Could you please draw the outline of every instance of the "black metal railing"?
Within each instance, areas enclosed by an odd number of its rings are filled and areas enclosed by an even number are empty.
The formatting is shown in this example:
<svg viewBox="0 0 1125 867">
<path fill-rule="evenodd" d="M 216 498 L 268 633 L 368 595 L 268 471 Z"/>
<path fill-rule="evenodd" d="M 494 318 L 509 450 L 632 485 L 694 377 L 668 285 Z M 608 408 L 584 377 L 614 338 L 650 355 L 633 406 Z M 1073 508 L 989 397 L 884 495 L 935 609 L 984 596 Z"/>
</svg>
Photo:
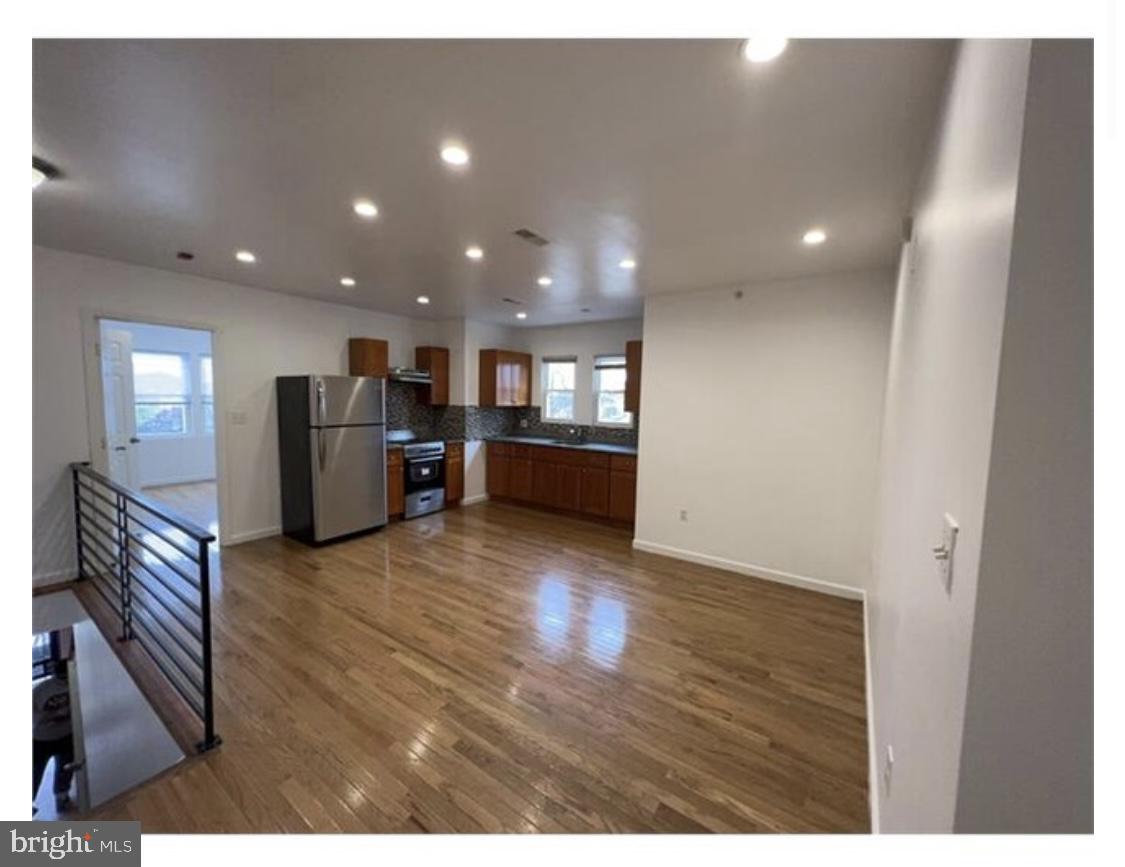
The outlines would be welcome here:
<svg viewBox="0 0 1125 867">
<path fill-rule="evenodd" d="M 200 751 L 211 749 L 222 741 L 214 731 L 210 595 L 210 545 L 216 537 L 164 506 L 96 472 L 87 463 L 73 463 L 72 468 L 79 580 L 88 580 L 119 618 L 122 641 L 136 641 L 202 722 L 204 738 L 197 744 Z"/>
</svg>

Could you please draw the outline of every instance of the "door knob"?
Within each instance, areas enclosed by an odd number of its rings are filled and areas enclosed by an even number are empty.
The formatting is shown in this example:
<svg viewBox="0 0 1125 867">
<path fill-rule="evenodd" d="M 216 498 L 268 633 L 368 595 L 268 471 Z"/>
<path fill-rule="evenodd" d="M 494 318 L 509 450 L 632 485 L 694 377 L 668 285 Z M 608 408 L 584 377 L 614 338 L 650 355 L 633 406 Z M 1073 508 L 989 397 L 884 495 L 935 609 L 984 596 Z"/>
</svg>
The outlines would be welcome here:
<svg viewBox="0 0 1125 867">
<path fill-rule="evenodd" d="M 126 447 L 124 446 L 115 446 L 114 449 L 116 451 L 122 452 L 126 451 Z"/>
<path fill-rule="evenodd" d="M 141 442 L 141 440 L 137 437 L 134 436 L 129 438 L 129 443 L 133 444 L 137 444 Z"/>
</svg>

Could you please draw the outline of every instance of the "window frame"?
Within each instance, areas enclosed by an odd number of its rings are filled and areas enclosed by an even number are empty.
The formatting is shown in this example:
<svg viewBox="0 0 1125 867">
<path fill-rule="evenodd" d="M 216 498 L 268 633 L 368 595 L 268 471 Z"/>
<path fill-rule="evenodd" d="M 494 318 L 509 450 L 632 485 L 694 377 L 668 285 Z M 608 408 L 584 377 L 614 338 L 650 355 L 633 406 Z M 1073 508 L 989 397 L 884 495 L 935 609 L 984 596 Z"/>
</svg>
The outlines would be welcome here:
<svg viewBox="0 0 1125 867">
<path fill-rule="evenodd" d="M 214 404 L 214 361 L 212 353 L 202 353 L 198 355 L 199 376 L 198 380 L 199 386 L 198 390 L 199 406 L 199 430 L 202 435 L 215 435 Z M 205 362 L 210 368 L 211 391 L 208 395 L 203 388 L 205 379 L 203 374 Z M 207 421 L 208 415 L 207 410 L 210 406 L 211 424 L 208 428 Z"/>
<path fill-rule="evenodd" d="M 136 436 L 140 439 L 185 439 L 195 435 L 194 402 L 194 373 L 191 362 L 191 353 L 163 350 L 134 349 L 130 354 L 130 361 L 133 377 L 133 419 Z M 138 395 L 136 387 L 137 378 L 135 360 L 137 355 L 148 356 L 167 356 L 179 359 L 186 391 L 180 394 Z M 183 430 L 174 432 L 162 432 L 142 431 L 137 415 L 137 409 L 142 406 L 182 406 Z"/>
<path fill-rule="evenodd" d="M 575 424 L 577 417 L 577 392 L 578 360 L 576 356 L 552 356 L 542 358 L 540 364 L 541 390 L 541 420 L 548 423 L 569 424 Z M 573 369 L 573 387 L 569 389 L 549 389 L 549 376 L 548 367 L 552 364 L 570 364 Z M 553 393 L 571 394 L 571 414 L 567 417 L 551 416 L 547 414 L 550 403 L 549 395 Z"/>
<path fill-rule="evenodd" d="M 603 421 L 600 417 L 600 397 L 602 393 L 611 394 L 620 394 L 624 405 L 625 388 L 624 383 L 620 390 L 601 388 L 600 371 L 607 369 L 621 369 L 627 373 L 627 361 L 624 353 L 607 353 L 594 355 L 593 375 L 592 379 L 593 405 L 592 422 L 593 426 L 624 429 L 631 429 L 634 425 L 635 417 L 632 412 L 624 410 L 626 421 Z M 604 363 L 611 359 L 615 360 L 620 359 L 620 363 Z"/>
</svg>

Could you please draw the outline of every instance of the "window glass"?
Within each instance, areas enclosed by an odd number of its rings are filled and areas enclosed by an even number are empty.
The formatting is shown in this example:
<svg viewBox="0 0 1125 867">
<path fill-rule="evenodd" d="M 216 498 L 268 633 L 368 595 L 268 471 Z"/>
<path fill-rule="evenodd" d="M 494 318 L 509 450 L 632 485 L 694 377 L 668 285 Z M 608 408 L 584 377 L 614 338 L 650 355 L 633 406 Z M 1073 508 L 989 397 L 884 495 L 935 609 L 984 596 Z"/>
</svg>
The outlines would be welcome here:
<svg viewBox="0 0 1125 867">
<path fill-rule="evenodd" d="M 575 398 L 576 358 L 544 359 L 542 366 L 543 400 L 543 416 L 545 420 L 560 421 L 573 421 L 575 417 Z"/>
<path fill-rule="evenodd" d="M 212 358 L 208 355 L 200 356 L 200 390 L 202 405 L 203 429 L 206 433 L 214 433 L 213 383 Z"/>
<path fill-rule="evenodd" d="M 628 426 L 632 424 L 632 413 L 625 411 L 625 402 L 624 397 L 626 377 L 625 356 L 597 356 L 595 360 L 594 383 L 595 405 L 595 423 L 601 425 Z"/>
<path fill-rule="evenodd" d="M 189 432 L 190 402 L 190 380 L 186 356 L 176 353 L 134 352 L 132 356 L 136 428 L 138 436 L 183 436 Z"/>
</svg>

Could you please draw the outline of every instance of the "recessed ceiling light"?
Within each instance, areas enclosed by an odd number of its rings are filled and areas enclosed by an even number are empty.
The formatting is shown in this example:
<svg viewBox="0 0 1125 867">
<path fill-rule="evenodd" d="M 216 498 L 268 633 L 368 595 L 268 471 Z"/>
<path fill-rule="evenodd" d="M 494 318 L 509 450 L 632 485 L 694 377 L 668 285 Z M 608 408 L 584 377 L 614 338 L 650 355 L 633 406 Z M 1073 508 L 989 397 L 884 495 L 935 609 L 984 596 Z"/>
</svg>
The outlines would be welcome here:
<svg viewBox="0 0 1125 867">
<path fill-rule="evenodd" d="M 467 165 L 471 159 L 468 150 L 462 145 L 455 143 L 448 143 L 442 146 L 440 154 L 443 161 L 450 165 L 460 167 Z"/>
<path fill-rule="evenodd" d="M 826 233 L 823 229 L 817 228 L 807 230 L 802 239 L 806 245 L 814 246 L 824 243 L 827 237 Z"/>
<path fill-rule="evenodd" d="M 351 277 L 345 276 L 340 279 L 340 285 L 350 288 L 356 286 L 356 280 Z"/>
<path fill-rule="evenodd" d="M 784 52 L 788 43 L 788 39 L 777 37 L 756 37 L 745 40 L 742 50 L 743 57 L 748 61 L 755 63 L 764 63 L 774 60 Z"/>
<path fill-rule="evenodd" d="M 421 295 L 416 298 L 417 303 L 422 305 L 426 305 L 430 303 L 429 296 Z"/>
<path fill-rule="evenodd" d="M 516 312 L 516 318 L 522 320 L 526 319 L 528 314 L 524 311 Z"/>
<path fill-rule="evenodd" d="M 256 257 L 253 252 L 246 250 L 238 250 L 235 255 L 238 261 L 249 264 L 256 262 Z"/>
<path fill-rule="evenodd" d="M 37 167 L 33 165 L 32 170 L 32 189 L 34 189 L 40 185 L 47 177 L 46 173 Z"/>
<path fill-rule="evenodd" d="M 483 258 L 484 252 L 481 247 L 473 245 L 467 248 L 465 252 L 466 257 L 475 260 L 479 260 Z"/>
<path fill-rule="evenodd" d="M 538 285 L 542 287 L 546 287 L 552 285 L 553 281 L 551 277 L 544 275 L 545 276 L 540 276 L 537 280 Z"/>
<path fill-rule="evenodd" d="M 636 261 L 630 258 L 626 258 L 619 262 L 619 267 L 626 270 L 632 270 L 636 268 Z"/>
<path fill-rule="evenodd" d="M 358 199 L 353 204 L 353 209 L 357 215 L 367 219 L 374 219 L 378 214 L 378 209 L 374 202 L 366 199 Z"/>
</svg>

